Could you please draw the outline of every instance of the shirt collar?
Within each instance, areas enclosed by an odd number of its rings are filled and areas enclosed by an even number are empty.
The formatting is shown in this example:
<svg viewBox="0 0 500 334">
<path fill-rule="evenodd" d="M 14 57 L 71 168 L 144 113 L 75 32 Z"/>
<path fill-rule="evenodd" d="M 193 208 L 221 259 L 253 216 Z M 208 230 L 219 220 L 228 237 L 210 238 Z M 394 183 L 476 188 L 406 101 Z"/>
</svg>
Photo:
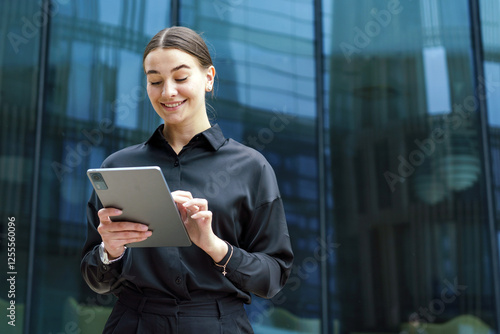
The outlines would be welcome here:
<svg viewBox="0 0 500 334">
<path fill-rule="evenodd" d="M 225 143 L 226 139 L 219 125 L 215 123 L 215 125 L 195 136 L 195 138 L 199 136 L 203 136 L 214 150 L 216 151 Z M 166 143 L 166 140 L 163 135 L 163 130 L 164 124 L 161 124 L 156 130 L 153 134 L 145 143 L 148 144 L 157 145 L 161 143 Z"/>
<path fill-rule="evenodd" d="M 218 150 L 226 141 L 226 139 L 219 125 L 215 124 L 210 128 L 201 133 L 207 140 L 210 143 L 214 150 Z"/>
</svg>

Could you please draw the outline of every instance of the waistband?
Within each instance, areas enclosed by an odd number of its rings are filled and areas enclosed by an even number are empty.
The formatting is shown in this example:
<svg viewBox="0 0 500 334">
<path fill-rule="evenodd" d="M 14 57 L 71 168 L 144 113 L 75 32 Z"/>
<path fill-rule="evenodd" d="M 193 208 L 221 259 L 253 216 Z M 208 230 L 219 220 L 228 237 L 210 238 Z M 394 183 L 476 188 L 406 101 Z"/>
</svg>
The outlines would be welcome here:
<svg viewBox="0 0 500 334">
<path fill-rule="evenodd" d="M 233 297 L 226 297 L 214 300 L 190 301 L 180 301 L 175 299 L 159 297 L 146 297 L 142 295 L 128 292 L 123 292 L 118 295 L 118 301 L 128 307 L 139 313 L 150 313 L 168 316 L 190 316 L 221 317 L 239 311 L 243 309 L 243 303 L 240 299 Z"/>
</svg>

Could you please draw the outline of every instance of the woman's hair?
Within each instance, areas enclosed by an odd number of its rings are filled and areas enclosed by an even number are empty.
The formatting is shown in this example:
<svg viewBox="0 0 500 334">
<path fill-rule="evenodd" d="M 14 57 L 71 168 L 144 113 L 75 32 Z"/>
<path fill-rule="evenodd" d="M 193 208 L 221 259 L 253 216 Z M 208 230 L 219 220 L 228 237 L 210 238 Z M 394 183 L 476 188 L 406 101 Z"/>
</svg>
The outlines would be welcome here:
<svg viewBox="0 0 500 334">
<path fill-rule="evenodd" d="M 146 47 L 143 56 L 143 64 L 148 54 L 158 48 L 174 48 L 185 52 L 195 57 L 203 68 L 208 68 L 213 65 L 210 53 L 202 37 L 197 33 L 191 29 L 186 27 L 176 26 L 164 29 L 157 33 L 151 40 Z"/>
</svg>

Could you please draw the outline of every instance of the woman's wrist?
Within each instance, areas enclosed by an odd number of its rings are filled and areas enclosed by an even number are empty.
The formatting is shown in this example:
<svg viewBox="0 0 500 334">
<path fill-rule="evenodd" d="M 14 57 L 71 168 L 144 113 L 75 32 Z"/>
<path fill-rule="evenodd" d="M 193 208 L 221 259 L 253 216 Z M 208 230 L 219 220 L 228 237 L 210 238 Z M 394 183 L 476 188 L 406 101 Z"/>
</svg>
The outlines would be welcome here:
<svg viewBox="0 0 500 334">
<path fill-rule="evenodd" d="M 124 247 L 124 249 L 122 253 L 119 256 L 115 257 L 109 254 L 106 249 L 103 241 L 99 246 L 99 253 L 101 261 L 105 264 L 110 264 L 119 260 L 123 257 L 124 253 L 125 253 L 126 247 Z"/>
<path fill-rule="evenodd" d="M 103 241 L 103 247 L 105 252 L 106 252 L 109 259 L 112 260 L 116 259 L 122 256 L 123 256 L 124 253 L 126 249 L 127 248 L 123 246 L 113 249 L 111 252 L 106 246 Z"/>
<path fill-rule="evenodd" d="M 213 245 L 205 250 L 206 253 L 212 258 L 214 262 L 218 263 L 219 262 L 226 256 L 229 250 L 229 247 L 227 243 L 221 239 L 217 237 L 214 241 Z"/>
</svg>

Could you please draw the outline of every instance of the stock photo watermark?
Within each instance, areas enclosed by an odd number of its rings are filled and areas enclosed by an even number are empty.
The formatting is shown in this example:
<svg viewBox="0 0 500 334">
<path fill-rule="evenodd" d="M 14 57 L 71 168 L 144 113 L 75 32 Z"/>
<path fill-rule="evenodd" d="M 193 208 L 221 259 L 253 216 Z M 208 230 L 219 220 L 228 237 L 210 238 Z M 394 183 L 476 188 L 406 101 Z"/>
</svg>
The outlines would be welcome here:
<svg viewBox="0 0 500 334">
<path fill-rule="evenodd" d="M 277 109 L 273 109 L 273 116 L 269 122 L 268 127 L 261 127 L 256 135 L 251 135 L 247 136 L 246 140 L 242 142 L 243 144 L 251 147 L 259 151 L 265 150 L 266 145 L 270 144 L 274 139 L 276 134 L 284 131 L 287 126 L 296 118 L 296 115 L 291 114 L 286 112 L 286 105 L 282 111 L 278 111 Z"/>
<path fill-rule="evenodd" d="M 287 126 L 291 123 L 296 116 L 292 114 L 286 113 L 286 108 L 285 106 L 282 112 L 275 109 L 273 111 L 273 115 L 269 121 L 268 126 L 260 128 L 257 134 L 248 135 L 246 139 L 242 144 L 253 148 L 260 152 L 275 139 L 275 135 L 285 130 Z M 207 182 L 205 182 L 203 189 L 197 189 L 198 192 L 202 193 L 206 197 L 215 197 L 228 186 L 231 184 L 233 178 L 238 176 L 241 171 L 241 164 L 233 161 L 228 161 L 225 169 L 209 173 Z"/>
<path fill-rule="evenodd" d="M 399 163 L 397 168 L 397 172 L 386 170 L 383 175 L 391 192 L 395 192 L 397 183 L 403 183 L 414 174 L 419 166 L 420 166 L 436 152 L 437 146 L 445 142 L 445 139 L 450 137 L 451 133 L 467 126 L 471 124 L 471 117 L 477 112 L 480 102 L 486 100 L 486 95 L 478 94 L 476 90 L 476 96 L 472 95 L 467 96 L 460 104 L 455 104 L 451 113 L 442 116 L 442 120 L 446 126 L 434 129 L 427 138 L 413 140 L 416 147 L 405 157 L 399 154 L 398 159 Z M 491 93 L 500 87 L 500 82 L 487 81 L 481 76 L 478 81 L 480 87 L 484 88 L 486 93 Z"/>
<path fill-rule="evenodd" d="M 74 169 L 81 164 L 86 157 L 90 155 L 93 147 L 97 147 L 101 145 L 106 135 L 110 134 L 115 130 L 116 126 L 112 119 L 108 118 L 104 118 L 99 123 L 97 127 L 90 130 L 84 128 L 80 133 L 85 139 L 81 140 L 74 145 L 66 145 L 64 149 L 65 156 L 62 162 L 54 161 L 50 164 L 59 181 L 62 182 L 65 175 L 72 173 Z M 138 103 L 144 101 L 147 97 L 147 93 L 145 88 L 141 86 L 135 86 L 130 92 L 123 94 L 113 102 L 111 109 L 117 119 L 124 119 L 130 114 L 131 110 L 136 108 Z"/>
<path fill-rule="evenodd" d="M 286 107 L 284 107 L 283 111 L 278 111 L 277 109 L 273 109 L 273 115 L 270 119 L 267 127 L 261 127 L 256 134 L 250 134 L 242 144 L 253 148 L 258 151 L 262 151 L 275 139 L 275 135 L 285 130 L 288 125 L 297 117 L 292 114 L 286 113 Z M 216 197 L 230 185 L 233 179 L 241 173 L 241 164 L 236 161 L 227 161 L 225 169 L 213 171 L 208 174 L 208 179 L 204 184 L 203 188 L 194 188 L 198 193 L 203 194 L 203 197 Z"/>
<path fill-rule="evenodd" d="M 79 303 L 74 299 L 69 299 L 67 306 L 75 319 L 66 321 L 61 331 L 55 332 L 50 332 L 47 334 L 77 334 L 82 333 L 82 329 L 89 327 L 95 328 L 90 326 L 93 322 L 98 321 L 104 325 L 115 303 L 115 299 L 112 294 L 96 294 L 96 297 L 87 297 L 84 304 Z M 124 275 L 113 269 L 111 273 L 116 280 L 109 289 L 115 294 L 118 294 L 124 287 L 127 281 L 132 282 L 135 280 L 136 276 Z"/>
<path fill-rule="evenodd" d="M 7 220 L 7 277 L 8 287 L 7 296 L 8 300 L 7 315 L 7 322 L 9 326 L 16 327 L 16 281 L 17 277 L 16 260 L 16 217 L 8 217 Z"/>
<path fill-rule="evenodd" d="M 40 0 L 40 9 L 30 17 L 24 16 L 21 18 L 22 24 L 19 32 L 10 31 L 7 35 L 8 40 L 15 54 L 19 53 L 22 46 L 29 43 L 40 34 L 40 29 L 49 23 L 49 18 L 55 16 L 60 10 L 59 6 L 67 4 L 71 1 L 69 0 L 54 0 L 44 2 Z"/>
<path fill-rule="evenodd" d="M 212 3 L 220 19 L 223 20 L 227 14 L 232 12 L 237 7 L 242 4 L 245 0 L 213 0 Z"/>
<path fill-rule="evenodd" d="M 430 301 L 427 307 L 419 307 L 418 311 L 412 313 L 409 317 L 409 325 L 419 333 L 425 333 L 425 328 L 427 324 L 430 324 L 435 322 L 438 316 L 444 313 L 448 305 L 456 301 L 457 297 L 461 296 L 463 292 L 467 289 L 467 285 L 460 285 L 458 282 L 458 278 L 455 277 L 452 283 L 447 279 L 442 280 L 446 287 L 442 289 L 439 298 L 436 298 Z M 409 334 L 409 331 L 403 331 L 399 334 Z"/>
<path fill-rule="evenodd" d="M 369 12 L 372 19 L 365 24 L 362 28 L 356 26 L 352 29 L 354 33 L 352 42 L 341 42 L 339 46 L 344 56 L 348 63 L 352 61 L 351 56 L 354 54 L 358 54 L 362 52 L 362 50 L 368 47 L 374 39 L 378 37 L 384 29 L 390 25 L 394 16 L 398 16 L 404 9 L 399 0 L 388 0 L 386 9 L 380 9 L 374 8 Z"/>
<path fill-rule="evenodd" d="M 330 235 L 325 240 L 318 238 L 318 245 L 311 255 L 302 260 L 300 264 L 294 264 L 292 267 L 292 272 L 287 282 L 288 289 L 293 292 L 298 290 L 302 284 L 303 281 L 308 279 L 311 275 L 319 270 L 321 263 L 326 261 L 332 256 L 333 252 L 341 246 L 341 243 L 334 243 Z M 256 325 L 263 324 L 266 318 L 270 317 L 277 307 L 284 305 L 287 301 L 286 291 L 282 290 L 277 293 L 266 307 L 260 304 L 256 304 L 257 308 L 252 310 L 248 315 L 251 322 Z"/>
<path fill-rule="evenodd" d="M 99 320 L 103 323 L 103 319 L 107 318 L 115 301 L 112 294 L 105 295 L 97 294 L 97 297 L 88 297 L 85 304 L 79 304 L 74 299 L 69 301 L 67 307 L 72 310 L 75 316 L 79 320 L 70 320 L 65 323 L 61 331 L 55 332 L 50 332 L 47 334 L 75 334 L 82 333 L 82 328 L 87 325 L 89 325 L 93 322 Z"/>
</svg>

